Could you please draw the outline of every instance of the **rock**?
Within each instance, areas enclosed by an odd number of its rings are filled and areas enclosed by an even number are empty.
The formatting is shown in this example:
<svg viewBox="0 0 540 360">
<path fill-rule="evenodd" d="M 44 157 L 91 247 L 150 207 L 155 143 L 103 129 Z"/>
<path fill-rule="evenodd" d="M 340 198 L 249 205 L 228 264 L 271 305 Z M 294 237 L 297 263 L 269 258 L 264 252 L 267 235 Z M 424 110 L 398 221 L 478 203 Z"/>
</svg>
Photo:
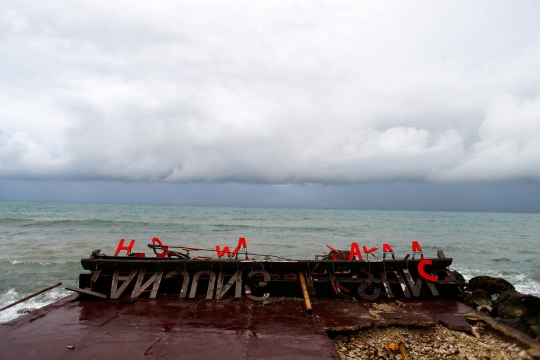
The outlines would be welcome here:
<svg viewBox="0 0 540 360">
<path fill-rule="evenodd" d="M 522 294 L 514 290 L 508 290 L 503 292 L 499 295 L 499 296 L 495 301 L 496 306 L 498 306 L 506 301 L 511 298 L 517 296 L 521 295 Z"/>
<path fill-rule="evenodd" d="M 533 325 L 532 324 L 531 329 L 535 334 L 538 339 L 540 339 L 540 325 Z"/>
<path fill-rule="evenodd" d="M 486 290 L 482 289 L 477 289 L 472 292 L 472 301 L 475 305 L 484 307 L 493 306 L 493 303 L 491 299 L 491 296 Z"/>
<path fill-rule="evenodd" d="M 527 352 L 529 355 L 530 356 L 534 358 L 540 358 L 540 351 L 539 351 L 535 349 L 528 349 Z"/>
<path fill-rule="evenodd" d="M 532 295 L 526 295 L 516 292 L 507 296 L 506 296 L 504 302 L 499 302 L 499 313 L 501 317 L 506 319 L 515 318 L 519 318 L 525 321 L 530 325 L 540 325 L 540 298 Z"/>
<path fill-rule="evenodd" d="M 468 306 L 472 308 L 474 308 L 476 307 L 473 301 L 472 300 L 472 293 L 470 292 L 464 292 L 458 295 L 458 300 Z"/>
<path fill-rule="evenodd" d="M 467 285 L 466 290 L 472 292 L 477 289 L 482 289 L 487 291 L 491 295 L 496 294 L 500 294 L 508 290 L 515 290 L 514 286 L 510 283 L 504 279 L 500 278 L 495 278 L 487 276 L 478 276 L 471 279 Z"/>
</svg>

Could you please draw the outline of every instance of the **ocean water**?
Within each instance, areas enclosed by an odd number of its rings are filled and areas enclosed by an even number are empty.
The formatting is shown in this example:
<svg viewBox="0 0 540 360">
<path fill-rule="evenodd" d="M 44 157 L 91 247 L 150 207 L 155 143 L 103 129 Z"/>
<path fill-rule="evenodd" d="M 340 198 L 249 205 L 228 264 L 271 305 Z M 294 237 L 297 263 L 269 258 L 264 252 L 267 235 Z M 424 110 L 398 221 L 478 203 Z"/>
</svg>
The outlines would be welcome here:
<svg viewBox="0 0 540 360">
<path fill-rule="evenodd" d="M 426 256 L 435 257 L 437 247 L 454 259 L 452 267 L 468 278 L 479 275 L 501 276 L 512 282 L 519 292 L 540 296 L 540 214 L 441 212 L 255 208 L 170 206 L 152 205 L 125 205 L 0 202 L 0 308 L 57 282 L 75 285 L 82 269 L 79 259 L 89 256 L 92 250 L 99 249 L 112 256 L 120 238 L 135 239 L 134 252 L 144 252 L 149 256 L 154 255 L 147 246 L 153 237 L 159 237 L 164 244 L 214 249 L 216 245 L 235 247 L 239 237 L 246 237 L 249 253 L 275 255 L 292 259 L 313 259 L 315 254 L 327 253 L 326 243 L 338 249 L 349 249 L 351 242 L 381 249 L 383 243 L 391 244 L 396 255 L 401 257 L 411 252 L 411 240 L 419 240 Z M 57 300 L 71 293 L 60 287 L 0 313 L 0 322 L 8 321 L 18 316 L 17 311 L 23 308 L 37 308 Z M 191 255 L 215 255 L 215 252 L 198 252 Z"/>
</svg>

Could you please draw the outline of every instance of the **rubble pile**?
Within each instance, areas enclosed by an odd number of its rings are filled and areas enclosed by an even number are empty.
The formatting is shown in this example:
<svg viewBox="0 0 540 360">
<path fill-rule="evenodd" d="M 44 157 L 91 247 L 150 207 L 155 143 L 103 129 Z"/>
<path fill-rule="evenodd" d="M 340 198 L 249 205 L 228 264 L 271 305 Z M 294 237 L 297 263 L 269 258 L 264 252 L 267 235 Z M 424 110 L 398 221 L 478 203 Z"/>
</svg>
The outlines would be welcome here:
<svg viewBox="0 0 540 360">
<path fill-rule="evenodd" d="M 535 359 L 537 354 L 533 354 L 534 358 L 527 351 L 513 343 L 504 340 L 488 329 L 481 323 L 477 323 L 472 334 L 450 330 L 443 326 L 437 325 L 430 327 L 408 327 L 402 326 L 380 327 L 373 327 L 352 332 L 334 334 L 332 340 L 342 360 L 351 359 L 399 360 L 412 359 L 458 359 L 462 360 L 505 359 Z M 398 344 L 404 344 L 405 356 L 398 350 Z"/>
</svg>

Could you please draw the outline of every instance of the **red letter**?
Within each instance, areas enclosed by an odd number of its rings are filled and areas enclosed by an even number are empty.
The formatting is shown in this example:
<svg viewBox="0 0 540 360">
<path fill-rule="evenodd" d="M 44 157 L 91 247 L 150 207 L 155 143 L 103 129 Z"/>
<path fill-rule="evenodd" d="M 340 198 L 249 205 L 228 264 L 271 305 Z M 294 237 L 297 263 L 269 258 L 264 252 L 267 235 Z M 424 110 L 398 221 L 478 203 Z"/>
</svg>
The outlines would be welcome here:
<svg viewBox="0 0 540 360">
<path fill-rule="evenodd" d="M 223 249 L 223 251 L 221 251 L 219 246 L 216 246 L 216 250 L 218 258 L 221 258 L 225 253 L 230 259 L 231 255 L 230 248 L 227 246 L 226 245 Z"/>
<path fill-rule="evenodd" d="M 351 245 L 350 251 L 349 260 L 354 260 L 354 256 L 357 255 L 359 260 L 363 260 L 363 259 L 358 243 L 354 242 Z"/>
<path fill-rule="evenodd" d="M 159 253 L 157 252 L 155 247 L 153 249 L 154 252 L 158 258 L 163 258 L 167 255 L 168 251 L 168 247 L 167 245 L 163 245 L 161 241 L 156 237 L 155 236 L 152 240 L 152 243 L 155 245 L 156 241 L 161 249 L 163 249 L 163 252 Z"/>
<path fill-rule="evenodd" d="M 346 256 L 340 251 L 335 249 L 329 245 L 327 244 L 326 246 L 330 249 L 333 254 L 332 260 L 337 260 L 337 254 L 339 254 L 343 260 L 346 260 Z"/>
<path fill-rule="evenodd" d="M 135 241 L 133 238 L 130 242 L 129 246 L 123 246 L 124 242 L 124 239 L 120 239 L 120 241 L 116 250 L 115 255 L 116 256 L 118 255 L 120 251 L 125 250 L 127 251 L 127 255 L 129 255 L 133 246 L 135 242 Z"/>
<path fill-rule="evenodd" d="M 412 241 L 412 251 L 415 252 L 423 252 L 418 241 Z"/>
<path fill-rule="evenodd" d="M 238 252 L 240 249 L 241 248 L 247 249 L 247 246 L 245 238 L 239 238 L 238 244 L 234 251 L 233 250 L 232 256 L 236 256 Z"/>
<path fill-rule="evenodd" d="M 393 251 L 392 247 L 388 244 L 383 244 L 383 252 L 393 252 Z"/>
<path fill-rule="evenodd" d="M 432 260 L 422 259 L 418 264 L 418 272 L 420 276 L 424 279 L 432 282 L 436 282 L 438 281 L 438 277 L 436 276 L 430 275 L 425 272 L 424 267 L 427 265 L 432 265 Z"/>
<path fill-rule="evenodd" d="M 372 248 L 368 250 L 366 246 L 363 246 L 363 251 L 367 254 L 365 255 L 370 254 L 375 257 L 375 254 L 372 253 L 374 252 L 379 248 Z"/>
</svg>

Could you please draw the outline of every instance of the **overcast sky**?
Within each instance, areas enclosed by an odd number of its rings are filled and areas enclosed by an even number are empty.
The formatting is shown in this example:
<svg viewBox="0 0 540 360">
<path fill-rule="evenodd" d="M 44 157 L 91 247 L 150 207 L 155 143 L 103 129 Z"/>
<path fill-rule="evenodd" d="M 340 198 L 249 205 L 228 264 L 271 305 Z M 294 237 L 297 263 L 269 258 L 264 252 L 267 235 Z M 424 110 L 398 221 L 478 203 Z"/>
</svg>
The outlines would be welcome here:
<svg viewBox="0 0 540 360">
<path fill-rule="evenodd" d="M 28 189 L 37 186 L 53 194 L 46 184 L 93 184 L 86 189 L 111 189 L 121 183 L 142 189 L 156 183 L 164 193 L 180 191 L 179 184 L 206 184 L 207 189 L 226 189 L 227 183 L 253 190 L 256 185 L 267 189 L 286 186 L 299 194 L 309 188 L 315 199 L 320 188 L 369 189 L 403 186 L 434 189 L 526 189 L 540 202 L 540 1 L 182 1 L 5 1 L 0 2 L 0 181 L 0 199 L 28 198 Z M 127 192 L 122 201 L 143 201 Z"/>
</svg>

